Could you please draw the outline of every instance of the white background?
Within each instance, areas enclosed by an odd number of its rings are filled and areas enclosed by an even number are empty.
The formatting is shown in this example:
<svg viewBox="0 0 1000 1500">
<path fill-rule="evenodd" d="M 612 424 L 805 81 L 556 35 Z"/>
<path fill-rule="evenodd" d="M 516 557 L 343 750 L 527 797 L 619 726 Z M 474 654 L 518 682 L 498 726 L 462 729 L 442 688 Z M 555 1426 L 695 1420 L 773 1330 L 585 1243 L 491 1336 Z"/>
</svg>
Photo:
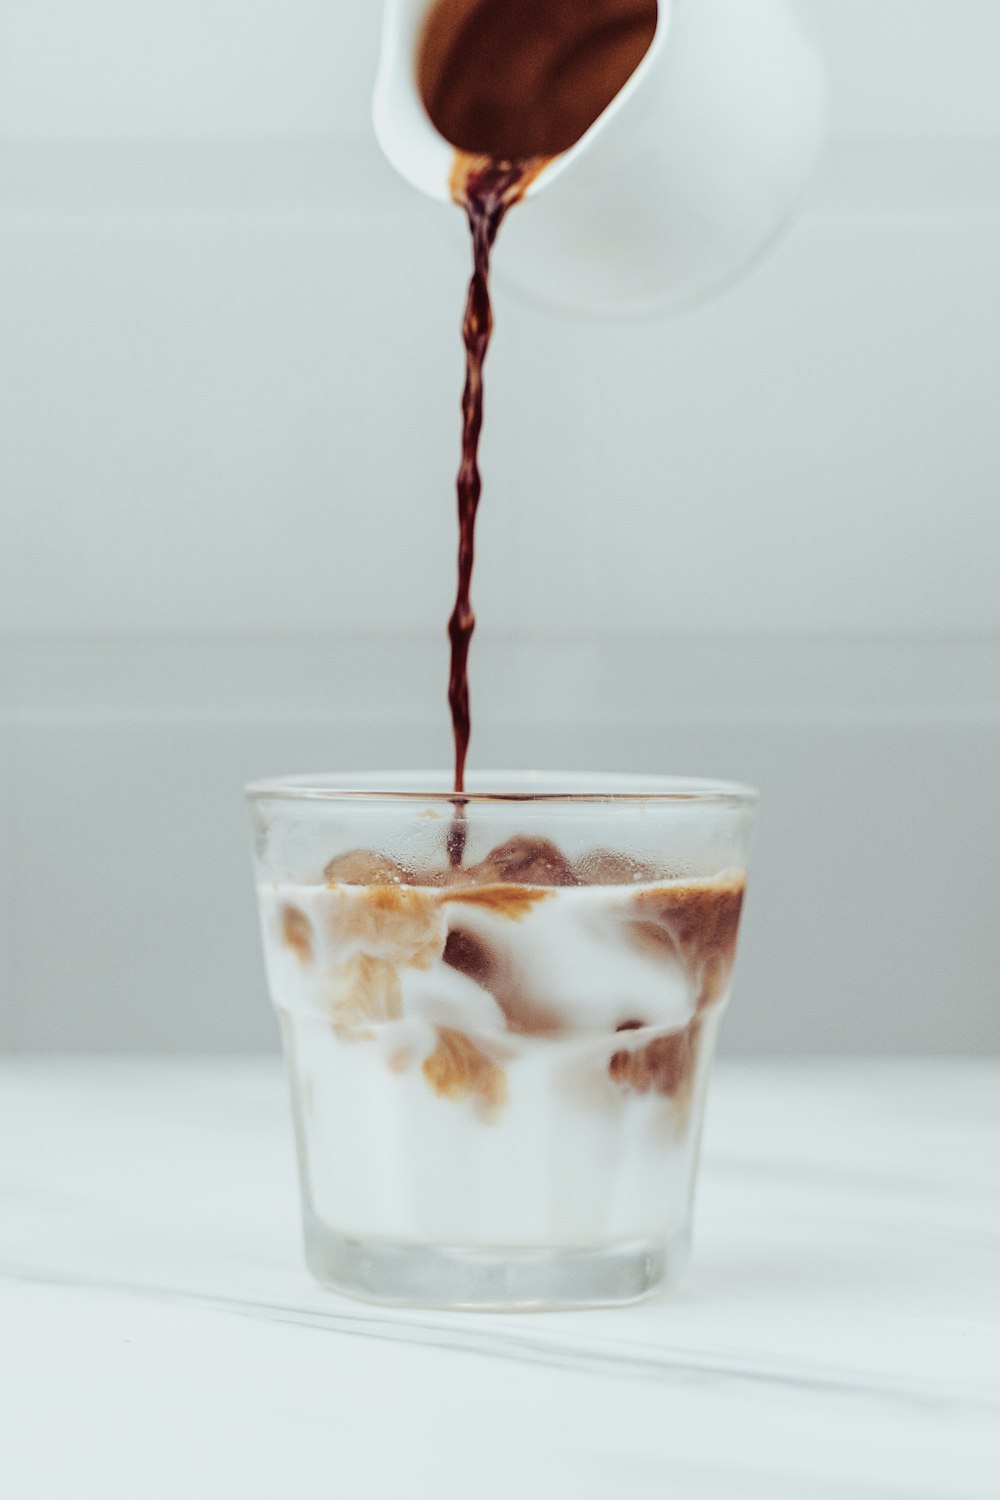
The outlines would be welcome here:
<svg viewBox="0 0 1000 1500">
<path fill-rule="evenodd" d="M 448 760 L 443 623 L 451 601 L 465 241 L 458 212 L 422 201 L 379 160 L 367 119 L 379 19 L 375 0 L 5 0 L 0 11 L 0 1047 L 252 1049 L 276 1045 L 257 951 L 241 784 L 254 774 Z M 474 677 L 476 763 L 727 774 L 755 782 L 766 795 L 728 1047 L 748 1053 L 1000 1051 L 1000 4 L 988 0 L 802 0 L 825 39 L 834 87 L 834 138 L 801 220 L 755 276 L 711 305 L 677 319 L 620 326 L 558 320 L 498 293 L 497 337 L 490 360 Z"/>
</svg>

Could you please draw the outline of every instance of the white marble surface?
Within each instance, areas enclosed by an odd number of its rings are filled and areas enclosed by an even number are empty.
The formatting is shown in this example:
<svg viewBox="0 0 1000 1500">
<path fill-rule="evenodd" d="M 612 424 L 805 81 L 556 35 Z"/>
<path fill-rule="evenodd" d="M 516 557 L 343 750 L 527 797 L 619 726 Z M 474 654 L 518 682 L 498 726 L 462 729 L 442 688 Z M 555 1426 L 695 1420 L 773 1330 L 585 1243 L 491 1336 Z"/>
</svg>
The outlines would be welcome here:
<svg viewBox="0 0 1000 1500">
<path fill-rule="evenodd" d="M 313 1495 L 467 1497 L 731 1497 L 746 1500 L 995 1500 L 1000 1493 L 1000 1068 L 991 1063 L 722 1066 L 710 1105 L 692 1270 L 677 1297 L 622 1311 L 526 1316 L 386 1314 L 314 1289 L 300 1262 L 291 1138 L 278 1063 L 9 1060 L 0 1065 L 0 1492 L 9 1500 L 142 1500 Z"/>
</svg>

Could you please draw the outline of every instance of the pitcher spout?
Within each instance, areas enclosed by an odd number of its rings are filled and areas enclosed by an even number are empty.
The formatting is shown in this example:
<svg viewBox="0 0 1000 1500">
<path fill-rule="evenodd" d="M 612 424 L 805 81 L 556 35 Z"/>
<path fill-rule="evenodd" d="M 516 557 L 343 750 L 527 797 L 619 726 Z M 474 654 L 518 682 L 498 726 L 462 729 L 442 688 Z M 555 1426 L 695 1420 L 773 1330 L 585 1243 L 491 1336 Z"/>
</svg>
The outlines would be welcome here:
<svg viewBox="0 0 1000 1500">
<path fill-rule="evenodd" d="M 824 63 L 791 0 L 604 0 L 594 9 L 564 10 L 556 0 L 535 0 L 536 10 L 524 10 L 524 0 L 386 0 L 374 103 L 375 133 L 387 158 L 420 192 L 440 201 L 450 199 L 457 147 L 498 160 L 547 157 L 524 196 L 541 200 L 504 236 L 497 262 L 498 273 L 534 299 L 571 311 L 627 315 L 687 305 L 730 283 L 753 263 L 793 215 L 826 134 L 827 101 Z M 558 25 L 531 29 L 548 4 Z M 428 63 L 432 38 L 438 61 Z"/>
<path fill-rule="evenodd" d="M 434 126 L 421 93 L 419 61 L 428 17 L 441 0 L 386 0 L 383 15 L 381 47 L 373 100 L 373 126 L 382 151 L 399 173 L 417 189 L 436 200 L 448 200 L 457 147 Z M 647 51 L 613 99 L 567 148 L 552 155 L 525 192 L 525 197 L 533 197 L 554 183 L 596 144 L 597 140 L 646 85 L 659 64 L 675 0 L 658 0 L 655 32 Z"/>
</svg>

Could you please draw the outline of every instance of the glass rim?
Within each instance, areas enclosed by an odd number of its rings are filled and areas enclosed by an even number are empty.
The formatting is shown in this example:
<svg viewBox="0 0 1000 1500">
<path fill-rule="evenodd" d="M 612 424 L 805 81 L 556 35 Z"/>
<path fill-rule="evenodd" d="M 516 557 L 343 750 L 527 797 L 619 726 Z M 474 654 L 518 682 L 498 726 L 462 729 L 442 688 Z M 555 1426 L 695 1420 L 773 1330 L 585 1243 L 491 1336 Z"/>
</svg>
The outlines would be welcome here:
<svg viewBox="0 0 1000 1500">
<path fill-rule="evenodd" d="M 436 803 L 451 805 L 519 804 L 536 803 L 573 806 L 586 805 L 687 804 L 753 807 L 760 800 L 757 790 L 737 782 L 704 778 L 615 773 L 480 771 L 469 774 L 465 791 L 455 792 L 450 771 L 423 771 L 327 773 L 253 780 L 244 788 L 248 801 L 382 802 L 391 804 Z"/>
</svg>

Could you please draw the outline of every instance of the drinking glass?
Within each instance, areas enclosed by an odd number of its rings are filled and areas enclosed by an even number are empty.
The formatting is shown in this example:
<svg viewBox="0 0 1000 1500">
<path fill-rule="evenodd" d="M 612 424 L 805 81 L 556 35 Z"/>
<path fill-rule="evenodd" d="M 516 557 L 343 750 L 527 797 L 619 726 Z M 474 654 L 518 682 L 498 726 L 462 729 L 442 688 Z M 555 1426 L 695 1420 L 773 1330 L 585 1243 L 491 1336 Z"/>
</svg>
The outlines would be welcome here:
<svg viewBox="0 0 1000 1500">
<path fill-rule="evenodd" d="M 720 1020 L 729 997 L 756 794 L 735 784 L 650 777 L 480 773 L 458 797 L 444 772 L 295 777 L 248 787 L 255 833 L 257 886 L 266 970 L 283 1037 L 299 1160 L 306 1260 L 321 1284 L 364 1298 L 394 1304 L 497 1309 L 596 1305 L 631 1301 L 676 1278 L 685 1263 L 706 1088 Z"/>
</svg>

